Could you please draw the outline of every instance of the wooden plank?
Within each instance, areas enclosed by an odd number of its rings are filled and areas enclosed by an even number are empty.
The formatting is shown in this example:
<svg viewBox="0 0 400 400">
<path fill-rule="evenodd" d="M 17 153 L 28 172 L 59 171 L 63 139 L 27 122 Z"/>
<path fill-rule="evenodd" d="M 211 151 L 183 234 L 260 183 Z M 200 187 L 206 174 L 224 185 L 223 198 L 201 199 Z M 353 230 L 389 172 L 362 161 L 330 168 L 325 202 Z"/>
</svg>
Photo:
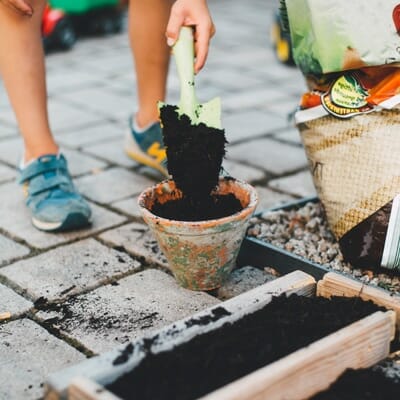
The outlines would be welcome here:
<svg viewBox="0 0 400 400">
<path fill-rule="evenodd" d="M 325 297 L 337 296 L 354 297 L 359 297 L 366 301 L 371 300 L 375 303 L 386 308 L 394 310 L 396 313 L 396 323 L 398 328 L 400 328 L 400 296 L 389 293 L 381 289 L 370 286 L 356 280 L 334 272 L 329 272 L 324 277 L 324 278 L 317 283 L 317 295 L 321 295 Z"/>
<path fill-rule="evenodd" d="M 106 389 L 91 380 L 81 377 L 79 377 L 74 379 L 68 389 L 68 400 L 122 400 L 110 392 Z"/>
<path fill-rule="evenodd" d="M 246 376 L 228 385 L 201 398 L 201 400 L 304 400 L 321 390 L 326 389 L 346 368 L 366 368 L 376 363 L 384 358 L 389 354 L 390 342 L 393 338 L 395 327 L 395 314 L 392 310 L 385 312 L 377 312 L 354 323 L 320 340 Z"/>
</svg>

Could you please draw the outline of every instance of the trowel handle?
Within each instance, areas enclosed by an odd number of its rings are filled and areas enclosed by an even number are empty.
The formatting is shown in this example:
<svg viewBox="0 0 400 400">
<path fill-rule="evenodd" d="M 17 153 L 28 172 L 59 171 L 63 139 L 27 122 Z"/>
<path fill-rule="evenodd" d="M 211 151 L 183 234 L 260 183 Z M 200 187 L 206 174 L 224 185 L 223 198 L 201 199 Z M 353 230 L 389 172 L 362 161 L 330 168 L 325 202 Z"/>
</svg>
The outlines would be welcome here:
<svg viewBox="0 0 400 400">
<path fill-rule="evenodd" d="M 181 111 L 190 117 L 194 121 L 196 117 L 195 112 L 197 101 L 194 88 L 194 46 L 193 27 L 182 26 L 180 32 L 179 37 L 173 47 L 172 52 L 175 58 L 180 84 L 180 106 Z"/>
</svg>

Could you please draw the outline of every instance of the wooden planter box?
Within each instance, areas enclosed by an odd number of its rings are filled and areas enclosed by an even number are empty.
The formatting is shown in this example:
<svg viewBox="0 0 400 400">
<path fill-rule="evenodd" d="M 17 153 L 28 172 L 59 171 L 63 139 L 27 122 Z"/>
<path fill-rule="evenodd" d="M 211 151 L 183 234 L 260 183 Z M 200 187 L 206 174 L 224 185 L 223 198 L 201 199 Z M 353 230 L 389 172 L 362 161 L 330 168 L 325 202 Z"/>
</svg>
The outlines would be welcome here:
<svg viewBox="0 0 400 400">
<path fill-rule="evenodd" d="M 317 392 L 326 388 L 347 368 L 363 368 L 371 366 L 389 355 L 390 342 L 394 338 L 396 315 L 396 311 L 378 312 L 374 313 L 283 358 L 251 373 L 203 397 L 202 400 L 247 400 L 306 399 Z M 146 338 L 158 336 L 160 340 L 151 347 L 153 353 L 169 349 L 192 338 L 198 334 L 216 329 L 229 321 L 234 321 L 263 307 L 271 301 L 273 295 L 296 293 L 300 295 L 311 296 L 316 294 L 327 297 L 338 294 L 348 296 L 359 295 L 354 281 L 331 272 L 317 286 L 313 277 L 301 271 L 296 271 L 291 273 L 204 311 L 162 329 Z M 47 391 L 46 400 L 54 399 L 85 400 L 113 400 L 120 399 L 103 388 L 124 374 L 134 369 L 144 357 L 141 347 L 144 339 L 133 341 L 133 354 L 124 364 L 113 365 L 113 361 L 120 354 L 122 348 L 99 356 L 53 375 L 47 383 Z M 213 316 L 213 310 L 221 306 L 232 314 L 205 325 L 192 323 L 200 318 Z M 363 295 L 382 305 L 400 311 L 399 304 L 392 304 L 388 298 L 383 297 L 380 289 Z"/>
</svg>

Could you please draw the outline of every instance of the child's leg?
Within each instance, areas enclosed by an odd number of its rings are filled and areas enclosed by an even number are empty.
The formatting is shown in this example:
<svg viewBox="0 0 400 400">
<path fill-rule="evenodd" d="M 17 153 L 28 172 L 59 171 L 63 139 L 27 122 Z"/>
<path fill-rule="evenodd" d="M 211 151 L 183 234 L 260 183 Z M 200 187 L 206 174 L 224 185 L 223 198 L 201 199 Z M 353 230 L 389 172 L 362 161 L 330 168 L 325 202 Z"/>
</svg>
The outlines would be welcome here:
<svg viewBox="0 0 400 400">
<path fill-rule="evenodd" d="M 25 162 L 31 161 L 20 170 L 19 182 L 25 187 L 26 203 L 31 213 L 31 219 L 34 226 L 45 231 L 61 231 L 81 228 L 90 224 L 91 211 L 89 206 L 76 190 L 71 180 L 66 160 L 62 155 L 58 155 L 58 148 L 52 136 L 49 126 L 47 111 L 47 100 L 45 78 L 45 69 L 40 26 L 45 0 L 31 0 L 34 11 L 32 18 L 23 16 L 8 8 L 0 1 L 0 70 L 24 140 L 25 150 Z"/>
<path fill-rule="evenodd" d="M 23 16 L 6 7 L 0 1 L 0 71 L 20 128 L 25 143 L 25 162 L 45 154 L 54 154 L 58 153 L 58 148 L 51 134 L 48 121 L 44 58 L 43 54 L 41 34 L 41 19 L 43 8 L 45 4 L 44 0 L 31 0 L 35 12 L 31 18 Z"/>
<path fill-rule="evenodd" d="M 139 107 L 136 114 L 136 121 L 140 128 L 146 126 L 150 123 L 158 120 L 157 101 L 165 99 L 170 49 L 166 43 L 165 33 L 170 11 L 173 1 L 171 0 L 130 0 L 129 7 L 129 33 L 131 45 L 135 63 L 137 82 Z"/>
</svg>

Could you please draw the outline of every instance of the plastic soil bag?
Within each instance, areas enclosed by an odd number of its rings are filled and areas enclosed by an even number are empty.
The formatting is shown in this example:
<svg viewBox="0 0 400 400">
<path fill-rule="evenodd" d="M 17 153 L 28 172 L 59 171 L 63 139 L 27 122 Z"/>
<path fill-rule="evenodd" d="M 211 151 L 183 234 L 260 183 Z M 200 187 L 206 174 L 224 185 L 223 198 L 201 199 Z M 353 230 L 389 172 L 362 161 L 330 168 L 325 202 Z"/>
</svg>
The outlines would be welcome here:
<svg viewBox="0 0 400 400">
<path fill-rule="evenodd" d="M 302 97 L 300 110 L 296 114 L 296 120 L 308 158 L 315 186 L 321 201 L 324 206 L 330 228 L 338 240 L 345 260 L 357 267 L 375 269 L 381 266 L 400 271 L 400 196 L 400 149 L 400 69 L 392 67 L 377 67 L 322 76 L 322 80 L 312 82 L 313 90 Z"/>
<path fill-rule="evenodd" d="M 400 35 L 400 4 L 398 0 L 291 0 L 285 0 L 292 44 L 293 55 L 295 62 L 304 74 L 316 75 L 365 67 L 382 65 L 400 62 Z"/>
</svg>

